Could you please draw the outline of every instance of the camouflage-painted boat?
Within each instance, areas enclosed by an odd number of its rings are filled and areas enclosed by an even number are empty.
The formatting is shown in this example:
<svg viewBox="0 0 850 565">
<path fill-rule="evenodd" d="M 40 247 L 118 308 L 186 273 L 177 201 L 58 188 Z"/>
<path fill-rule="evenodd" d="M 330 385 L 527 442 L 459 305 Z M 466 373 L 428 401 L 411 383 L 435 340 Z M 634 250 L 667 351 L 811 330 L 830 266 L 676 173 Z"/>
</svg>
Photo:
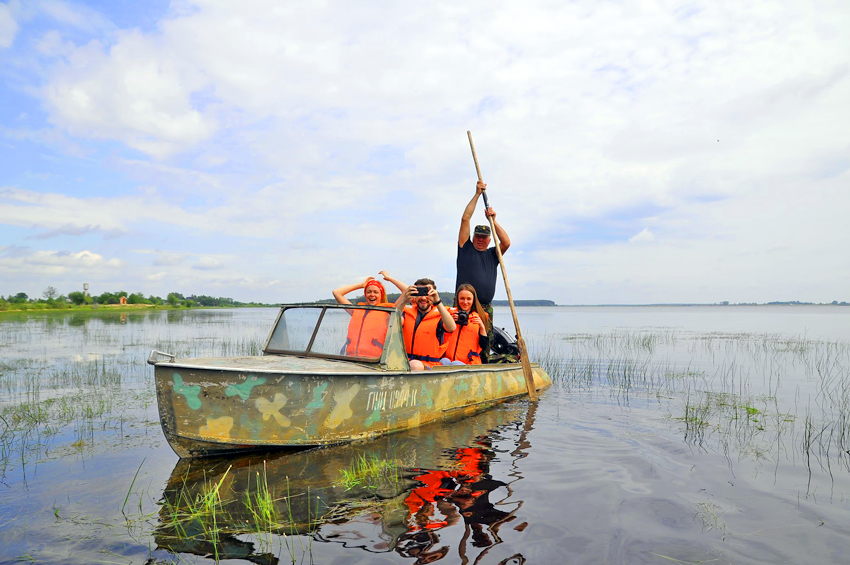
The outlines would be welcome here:
<svg viewBox="0 0 850 565">
<path fill-rule="evenodd" d="M 155 366 L 155 380 L 161 424 L 167 440 L 179 457 L 194 457 L 269 448 L 319 446 L 367 439 L 419 426 L 437 420 L 469 415 L 527 392 L 520 363 L 459 366 L 439 366 L 425 372 L 411 372 L 404 349 L 400 314 L 391 308 L 318 304 L 282 306 L 261 356 L 222 358 L 178 358 L 155 350 L 147 361 Z M 361 335 L 351 320 L 362 320 L 369 315 L 386 322 L 386 335 Z M 382 345 L 379 358 L 359 355 L 356 345 L 362 340 Z M 552 384 L 547 372 L 532 363 L 535 387 L 541 391 Z M 353 310 L 367 310 L 363 316 L 351 316 Z M 367 325 L 374 333 L 375 323 Z M 365 349 L 374 354 L 374 346 Z"/>
</svg>

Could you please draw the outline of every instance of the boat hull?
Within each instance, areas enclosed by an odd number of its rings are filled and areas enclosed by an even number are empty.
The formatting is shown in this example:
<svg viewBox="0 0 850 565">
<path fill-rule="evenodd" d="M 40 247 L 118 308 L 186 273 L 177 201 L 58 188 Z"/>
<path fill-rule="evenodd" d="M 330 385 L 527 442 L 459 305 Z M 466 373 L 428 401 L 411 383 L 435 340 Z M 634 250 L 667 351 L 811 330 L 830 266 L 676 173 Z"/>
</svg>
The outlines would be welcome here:
<svg viewBox="0 0 850 565">
<path fill-rule="evenodd" d="M 466 416 L 527 393 L 521 364 L 438 367 L 424 372 L 389 372 L 356 363 L 338 363 L 328 367 L 310 367 L 311 360 L 280 362 L 278 368 L 267 357 L 227 359 L 227 366 L 212 366 L 204 359 L 157 363 L 154 371 L 161 424 L 169 444 L 181 458 L 205 456 L 272 448 L 319 446 L 367 439 L 416 427 L 438 420 Z M 552 384 L 548 374 L 538 366 L 532 365 L 535 387 L 541 391 Z"/>
</svg>

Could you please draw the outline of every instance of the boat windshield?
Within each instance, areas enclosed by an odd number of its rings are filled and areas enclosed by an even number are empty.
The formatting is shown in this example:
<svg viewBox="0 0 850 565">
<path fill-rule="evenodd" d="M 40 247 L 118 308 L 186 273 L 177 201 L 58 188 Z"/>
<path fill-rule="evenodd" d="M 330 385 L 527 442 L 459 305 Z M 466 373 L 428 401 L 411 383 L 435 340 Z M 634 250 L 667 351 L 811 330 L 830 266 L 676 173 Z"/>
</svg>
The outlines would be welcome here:
<svg viewBox="0 0 850 565">
<path fill-rule="evenodd" d="M 309 306 L 307 307 L 284 307 L 270 336 L 264 351 L 270 353 L 302 354 L 326 357 L 354 358 L 360 361 L 380 361 L 387 333 L 390 314 L 386 309 L 375 309 L 367 307 L 352 307 L 346 308 L 322 306 Z"/>
</svg>

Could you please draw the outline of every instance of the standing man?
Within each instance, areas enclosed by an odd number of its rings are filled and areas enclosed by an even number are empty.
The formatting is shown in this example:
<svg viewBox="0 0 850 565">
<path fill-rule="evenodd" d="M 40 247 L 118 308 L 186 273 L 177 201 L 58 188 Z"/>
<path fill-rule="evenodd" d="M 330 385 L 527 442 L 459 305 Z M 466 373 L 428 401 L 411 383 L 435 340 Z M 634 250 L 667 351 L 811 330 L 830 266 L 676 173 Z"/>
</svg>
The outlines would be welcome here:
<svg viewBox="0 0 850 565">
<path fill-rule="evenodd" d="M 488 342 L 486 347 L 482 347 L 481 358 L 483 364 L 488 362 L 489 349 L 492 344 L 493 311 L 492 302 L 495 291 L 499 262 L 495 247 L 489 247 L 491 236 L 490 225 L 477 225 L 472 233 L 472 237 L 470 241 L 470 221 L 475 211 L 478 200 L 487 188 L 483 181 L 478 181 L 475 194 L 464 210 L 460 227 L 458 241 L 456 290 L 461 284 L 468 283 L 475 288 L 481 304 L 488 316 Z M 485 210 L 486 217 L 492 217 L 502 255 L 506 252 L 511 243 L 507 234 L 496 220 L 496 212 L 490 207 Z"/>
</svg>

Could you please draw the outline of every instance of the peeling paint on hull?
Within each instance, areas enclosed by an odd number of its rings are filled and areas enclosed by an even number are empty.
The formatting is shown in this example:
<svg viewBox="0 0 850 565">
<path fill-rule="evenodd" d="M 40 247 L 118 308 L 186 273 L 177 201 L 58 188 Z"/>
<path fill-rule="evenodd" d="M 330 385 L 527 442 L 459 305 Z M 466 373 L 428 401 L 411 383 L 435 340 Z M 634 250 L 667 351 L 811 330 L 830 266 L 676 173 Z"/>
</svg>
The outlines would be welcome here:
<svg viewBox="0 0 850 565">
<path fill-rule="evenodd" d="M 176 453 L 183 458 L 276 447 L 319 446 L 375 437 L 420 426 L 433 421 L 472 414 L 527 392 L 520 364 L 437 367 L 430 371 L 418 372 L 381 370 L 373 365 L 285 356 L 264 356 L 220 359 L 184 359 L 156 364 L 155 377 L 160 419 L 165 436 Z M 539 391 L 552 385 L 548 374 L 538 366 L 532 364 L 535 386 Z"/>
</svg>

